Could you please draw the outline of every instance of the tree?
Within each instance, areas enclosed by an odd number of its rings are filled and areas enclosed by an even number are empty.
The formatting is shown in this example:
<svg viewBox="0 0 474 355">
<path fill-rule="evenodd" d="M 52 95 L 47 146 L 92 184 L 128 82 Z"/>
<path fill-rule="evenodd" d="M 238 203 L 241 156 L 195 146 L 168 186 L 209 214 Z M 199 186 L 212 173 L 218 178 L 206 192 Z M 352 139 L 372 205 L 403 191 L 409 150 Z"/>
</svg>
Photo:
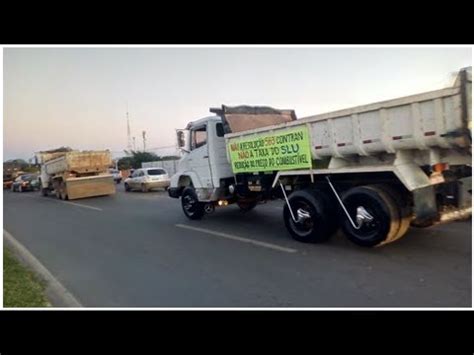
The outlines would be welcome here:
<svg viewBox="0 0 474 355">
<path fill-rule="evenodd" d="M 132 155 L 119 159 L 118 164 L 118 169 L 123 170 L 127 170 L 132 168 L 135 169 L 141 168 L 143 162 L 147 162 L 156 161 L 160 159 L 156 154 L 147 152 L 137 151 L 125 151 L 125 153 Z"/>
</svg>

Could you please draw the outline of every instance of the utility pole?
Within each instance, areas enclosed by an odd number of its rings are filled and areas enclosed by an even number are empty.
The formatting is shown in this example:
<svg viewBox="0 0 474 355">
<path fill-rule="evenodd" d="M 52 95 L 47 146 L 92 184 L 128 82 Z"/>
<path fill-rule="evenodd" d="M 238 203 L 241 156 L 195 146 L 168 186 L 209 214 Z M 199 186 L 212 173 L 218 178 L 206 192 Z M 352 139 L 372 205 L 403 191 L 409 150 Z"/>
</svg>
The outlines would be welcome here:
<svg viewBox="0 0 474 355">
<path fill-rule="evenodd" d="M 127 103 L 127 109 L 126 113 L 127 125 L 127 148 L 129 151 L 132 147 L 131 137 L 130 124 L 129 118 L 128 105 L 128 101 Z"/>
<path fill-rule="evenodd" d="M 146 131 L 142 131 L 143 143 L 143 150 L 145 153 L 146 149 Z"/>
</svg>

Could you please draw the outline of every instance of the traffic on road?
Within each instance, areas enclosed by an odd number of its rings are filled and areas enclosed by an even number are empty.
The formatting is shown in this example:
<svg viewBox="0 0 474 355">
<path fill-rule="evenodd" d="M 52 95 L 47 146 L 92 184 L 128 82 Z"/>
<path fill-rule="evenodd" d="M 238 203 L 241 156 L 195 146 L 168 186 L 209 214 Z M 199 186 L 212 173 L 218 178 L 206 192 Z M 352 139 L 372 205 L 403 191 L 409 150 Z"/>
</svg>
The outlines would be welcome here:
<svg viewBox="0 0 474 355">
<path fill-rule="evenodd" d="M 464 221 L 422 229 L 412 228 L 401 241 L 379 248 L 357 248 L 339 232 L 325 244 L 300 243 L 288 237 L 282 218 L 284 202 L 276 201 L 263 204 L 248 212 L 242 212 L 238 206 L 230 205 L 216 210 L 199 221 L 191 221 L 181 213 L 181 204 L 160 190 L 144 193 L 140 191 L 125 192 L 123 184 L 117 185 L 117 193 L 111 196 L 87 198 L 73 201 L 41 196 L 39 192 L 14 193 L 4 189 L 4 229 L 23 245 L 86 307 L 469 307 L 471 303 L 471 221 Z"/>
</svg>

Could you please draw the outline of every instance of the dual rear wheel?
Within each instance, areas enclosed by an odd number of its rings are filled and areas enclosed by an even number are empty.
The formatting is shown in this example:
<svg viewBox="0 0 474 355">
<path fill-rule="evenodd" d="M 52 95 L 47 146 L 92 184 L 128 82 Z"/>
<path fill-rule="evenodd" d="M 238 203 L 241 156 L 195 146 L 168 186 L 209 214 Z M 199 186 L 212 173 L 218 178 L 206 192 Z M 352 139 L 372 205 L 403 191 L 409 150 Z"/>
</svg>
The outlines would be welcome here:
<svg viewBox="0 0 474 355">
<path fill-rule="evenodd" d="M 370 247 L 378 246 L 392 242 L 402 237 L 409 228 L 411 217 L 410 209 L 400 193 L 386 185 L 370 185 L 351 188 L 341 195 L 341 199 L 351 219 L 349 219 L 338 203 L 334 195 L 318 189 L 308 189 L 296 191 L 289 196 L 291 211 L 286 203 L 283 214 L 286 227 L 294 239 L 303 242 L 319 243 L 328 240 L 340 227 L 347 238 L 354 243 L 361 246 Z"/>
<path fill-rule="evenodd" d="M 55 192 L 55 194 L 58 199 L 64 200 L 68 200 L 67 188 L 65 183 L 64 182 L 63 180 L 56 185 Z"/>
</svg>

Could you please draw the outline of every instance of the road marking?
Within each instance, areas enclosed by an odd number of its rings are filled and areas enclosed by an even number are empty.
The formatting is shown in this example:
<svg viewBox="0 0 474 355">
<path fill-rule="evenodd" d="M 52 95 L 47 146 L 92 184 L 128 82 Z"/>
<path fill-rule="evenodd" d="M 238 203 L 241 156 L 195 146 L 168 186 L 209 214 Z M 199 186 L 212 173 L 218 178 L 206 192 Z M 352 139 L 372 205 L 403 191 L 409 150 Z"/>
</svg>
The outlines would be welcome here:
<svg viewBox="0 0 474 355">
<path fill-rule="evenodd" d="M 59 202 L 76 206 L 90 209 L 100 211 L 104 211 L 100 208 L 78 203 L 67 201 L 60 200 L 56 199 L 46 198 L 37 197 L 29 195 L 24 195 L 22 196 L 40 200 L 44 200 L 48 201 Z"/>
<path fill-rule="evenodd" d="M 294 253 L 298 251 L 295 249 L 285 247 L 270 243 L 263 242 L 250 239 L 236 236 L 230 234 L 219 232 L 213 231 L 208 229 L 195 227 L 189 225 L 181 224 L 176 224 L 175 227 L 183 228 L 196 231 L 213 235 L 225 238 L 255 245 L 262 247 L 268 248 L 289 253 Z"/>
<path fill-rule="evenodd" d="M 62 201 L 58 200 L 57 202 L 61 202 L 64 203 L 69 204 L 80 207 L 92 209 L 93 210 L 102 211 L 102 209 L 100 208 L 87 205 L 83 204 L 77 203 L 66 201 Z"/>
<path fill-rule="evenodd" d="M 11 248 L 14 253 L 25 263 L 31 268 L 41 277 L 46 281 L 47 281 L 46 292 L 54 301 L 58 305 L 52 305 L 59 307 L 74 307 L 78 308 L 83 306 L 50 272 L 28 249 L 19 242 L 8 232 L 4 228 L 3 232 L 5 241 Z"/>
</svg>

